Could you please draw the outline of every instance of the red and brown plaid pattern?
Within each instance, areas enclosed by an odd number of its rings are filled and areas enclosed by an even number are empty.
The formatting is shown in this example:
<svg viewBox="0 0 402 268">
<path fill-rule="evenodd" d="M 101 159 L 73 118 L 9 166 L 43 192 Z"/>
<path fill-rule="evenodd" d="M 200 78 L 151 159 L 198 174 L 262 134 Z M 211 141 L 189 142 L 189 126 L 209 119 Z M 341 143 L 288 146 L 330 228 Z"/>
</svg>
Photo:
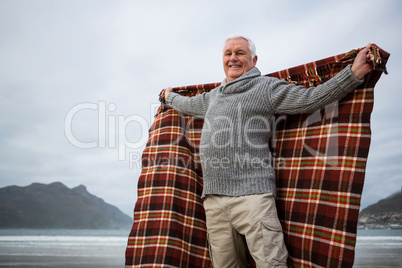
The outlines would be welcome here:
<svg viewBox="0 0 402 268">
<path fill-rule="evenodd" d="M 354 260 L 354 252 L 359 209 L 371 134 L 370 129 L 370 116 L 373 105 L 373 89 L 385 68 L 389 54 L 373 45 L 370 59 L 376 66 L 375 70 L 368 74 L 363 84 L 338 103 L 330 105 L 321 111 L 311 114 L 288 116 L 278 115 L 274 125 L 275 131 L 271 144 L 274 154 L 278 188 L 277 205 L 289 253 L 289 267 L 352 267 Z M 126 252 L 126 267 L 211 267 L 208 250 L 204 211 L 201 197 L 203 181 L 198 149 L 203 121 L 183 114 L 162 105 L 150 130 L 148 143 L 142 157 L 142 171 L 138 184 L 138 198 L 134 210 L 134 222 L 128 241 Z M 358 49 L 353 51 L 271 74 L 272 76 L 309 87 L 327 81 L 355 59 Z M 174 88 L 182 95 L 192 96 L 215 88 L 219 83 Z M 160 97 L 163 101 L 163 90 Z"/>
</svg>

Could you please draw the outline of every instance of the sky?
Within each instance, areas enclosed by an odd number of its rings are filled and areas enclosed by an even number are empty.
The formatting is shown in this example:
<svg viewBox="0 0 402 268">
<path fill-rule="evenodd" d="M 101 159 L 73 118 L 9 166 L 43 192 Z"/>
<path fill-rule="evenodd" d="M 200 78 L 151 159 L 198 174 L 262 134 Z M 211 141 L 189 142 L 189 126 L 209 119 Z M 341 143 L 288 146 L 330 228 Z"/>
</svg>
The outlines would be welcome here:
<svg viewBox="0 0 402 268">
<path fill-rule="evenodd" d="M 158 95 L 162 88 L 223 81 L 222 54 L 223 41 L 229 34 L 240 33 L 251 38 L 256 45 L 258 58 L 257 67 L 265 74 L 346 52 L 372 42 L 391 54 L 387 67 L 389 74 L 383 75 L 376 85 L 374 107 L 372 115 L 372 138 L 361 204 L 362 209 L 402 189 L 402 114 L 400 78 L 402 71 L 402 41 L 402 1 L 396 0 L 277 1 L 265 0 L 232 1 L 148 0 L 0 0 L 0 188 L 11 185 L 26 186 L 35 182 L 47 184 L 58 181 L 71 188 L 84 184 L 88 191 L 132 216 L 137 196 L 137 184 L 141 170 L 140 159 L 158 103 Z"/>
</svg>

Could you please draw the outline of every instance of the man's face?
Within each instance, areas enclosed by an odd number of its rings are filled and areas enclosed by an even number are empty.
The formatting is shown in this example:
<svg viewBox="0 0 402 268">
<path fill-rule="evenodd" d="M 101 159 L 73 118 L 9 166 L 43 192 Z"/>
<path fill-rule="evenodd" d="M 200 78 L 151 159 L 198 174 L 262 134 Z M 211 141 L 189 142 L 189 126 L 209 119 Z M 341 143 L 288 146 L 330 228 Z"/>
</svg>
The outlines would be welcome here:
<svg viewBox="0 0 402 268">
<path fill-rule="evenodd" d="M 226 77 L 228 82 L 232 81 L 244 74 L 254 67 L 257 61 L 257 55 L 252 60 L 248 41 L 242 38 L 236 38 L 228 41 L 224 48 L 223 53 L 223 65 Z"/>
</svg>

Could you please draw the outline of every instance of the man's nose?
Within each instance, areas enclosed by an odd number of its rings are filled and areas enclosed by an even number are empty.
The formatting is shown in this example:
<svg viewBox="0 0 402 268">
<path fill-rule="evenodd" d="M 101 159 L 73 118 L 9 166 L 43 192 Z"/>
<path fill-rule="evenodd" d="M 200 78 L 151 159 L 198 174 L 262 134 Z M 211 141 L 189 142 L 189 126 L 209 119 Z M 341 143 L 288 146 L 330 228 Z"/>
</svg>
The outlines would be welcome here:
<svg viewBox="0 0 402 268">
<path fill-rule="evenodd" d="M 230 61 L 237 61 L 237 56 L 234 52 L 232 55 L 231 53 Z"/>
</svg>

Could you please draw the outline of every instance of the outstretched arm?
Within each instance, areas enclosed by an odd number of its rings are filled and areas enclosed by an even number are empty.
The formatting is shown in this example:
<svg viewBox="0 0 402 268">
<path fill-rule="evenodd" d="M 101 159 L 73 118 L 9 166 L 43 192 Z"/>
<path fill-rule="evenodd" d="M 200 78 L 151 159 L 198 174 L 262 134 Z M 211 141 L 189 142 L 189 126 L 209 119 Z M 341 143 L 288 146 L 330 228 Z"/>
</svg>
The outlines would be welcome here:
<svg viewBox="0 0 402 268">
<path fill-rule="evenodd" d="M 307 89 L 301 86 L 293 86 L 282 81 L 272 84 L 269 99 L 276 113 L 290 114 L 299 113 L 306 113 L 315 111 L 334 101 L 341 99 L 349 92 L 362 83 L 366 74 L 373 70 L 375 63 L 371 62 L 369 53 L 372 44 L 369 44 L 357 54 L 352 65 L 347 66 L 338 74 L 327 82 L 316 87 L 311 87 Z"/>
<path fill-rule="evenodd" d="M 209 104 L 209 93 L 205 93 L 197 95 L 192 97 L 188 97 L 182 96 L 174 92 L 173 93 L 173 88 L 169 87 L 165 89 L 165 100 L 166 104 L 170 106 L 176 110 L 185 114 L 196 116 L 204 116 L 206 112 L 207 108 Z"/>
</svg>

